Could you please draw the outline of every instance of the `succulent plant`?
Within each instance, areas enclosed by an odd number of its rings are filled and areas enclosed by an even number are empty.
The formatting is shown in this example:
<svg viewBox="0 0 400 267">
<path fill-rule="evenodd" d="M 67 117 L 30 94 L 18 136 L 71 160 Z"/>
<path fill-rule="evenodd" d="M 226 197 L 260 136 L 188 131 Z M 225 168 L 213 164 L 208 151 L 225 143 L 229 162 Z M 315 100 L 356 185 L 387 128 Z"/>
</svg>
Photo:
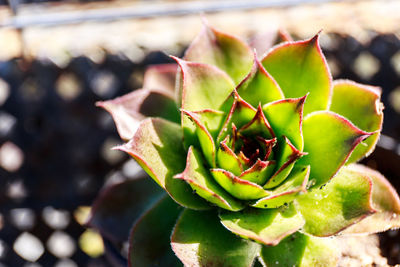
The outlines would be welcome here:
<svg viewBox="0 0 400 267">
<path fill-rule="evenodd" d="M 127 226 L 135 220 L 130 237 L 129 261 L 132 266 L 176 266 L 182 263 L 186 266 L 252 266 L 257 259 L 265 266 L 335 266 L 338 256 L 335 238 L 328 238 L 339 234 L 374 233 L 400 226 L 400 199 L 390 184 L 380 173 L 355 163 L 373 151 L 379 137 L 383 119 L 380 89 L 346 80 L 333 81 L 325 58 L 319 45 L 319 34 L 307 40 L 285 42 L 272 48 L 259 58 L 246 43 L 237 38 L 206 25 L 187 50 L 183 59 L 172 57 L 177 64 L 150 67 L 145 74 L 143 88 L 116 99 L 98 103 L 113 115 L 121 138 L 130 141 L 116 148 L 130 154 L 156 183 L 166 191 L 167 195 L 138 179 L 120 184 L 102 195 L 93 209 L 91 224 L 108 236 L 114 230 L 111 220 L 128 220 Z M 121 240 L 125 233 L 118 233 Z"/>
</svg>

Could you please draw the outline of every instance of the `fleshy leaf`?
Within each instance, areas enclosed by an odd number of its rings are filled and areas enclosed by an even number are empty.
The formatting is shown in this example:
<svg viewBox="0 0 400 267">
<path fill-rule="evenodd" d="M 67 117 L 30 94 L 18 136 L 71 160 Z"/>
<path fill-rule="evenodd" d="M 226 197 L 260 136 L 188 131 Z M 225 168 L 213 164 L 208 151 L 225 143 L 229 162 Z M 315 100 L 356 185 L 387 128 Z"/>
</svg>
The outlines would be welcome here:
<svg viewBox="0 0 400 267">
<path fill-rule="evenodd" d="M 283 138 L 284 135 L 290 140 L 293 145 L 301 151 L 303 151 L 303 146 L 304 146 L 302 130 L 303 110 L 304 104 L 306 100 L 307 95 L 300 98 L 294 99 L 287 99 L 281 100 L 267 104 L 263 106 L 263 110 L 275 134 L 278 138 L 278 140 Z"/>
<path fill-rule="evenodd" d="M 283 92 L 286 98 L 298 98 L 310 93 L 304 108 L 304 115 L 314 111 L 327 109 L 331 93 L 331 88 L 332 78 L 328 68 L 326 60 L 322 53 L 319 44 L 319 33 L 312 38 L 304 41 L 288 42 L 277 46 L 270 51 L 261 61 L 266 70 L 272 75 L 279 85 Z"/>
<path fill-rule="evenodd" d="M 222 224 L 228 229 L 234 233 L 242 237 L 251 239 L 266 245 L 276 245 L 285 237 L 297 231 L 304 225 L 304 221 L 300 213 L 297 212 L 293 205 L 287 207 L 282 209 L 262 209 L 248 208 L 241 212 L 221 212 L 220 216 Z"/>
<path fill-rule="evenodd" d="M 95 201 L 91 213 L 89 225 L 98 229 L 106 237 L 115 242 L 121 242 L 125 241 L 129 233 L 131 227 L 135 220 L 148 208 L 158 200 L 164 194 L 162 189 L 153 182 L 148 176 L 143 173 L 141 178 L 130 180 L 117 184 L 111 186 L 105 189 Z"/>
<path fill-rule="evenodd" d="M 273 188 L 277 186 L 284 181 L 287 176 L 288 176 L 297 160 L 306 153 L 301 152 L 295 147 L 291 143 L 289 139 L 284 136 L 283 140 L 279 142 L 279 153 L 277 156 L 277 162 L 274 175 L 270 178 L 264 186 L 265 189 Z"/>
<path fill-rule="evenodd" d="M 230 110 L 228 114 L 221 130 L 217 138 L 217 142 L 221 142 L 226 136 L 232 132 L 232 124 L 239 129 L 251 121 L 255 116 L 257 112 L 255 108 L 245 101 L 238 95 L 236 91 L 234 91 L 232 96 L 234 99 L 233 103 L 230 108 Z"/>
<path fill-rule="evenodd" d="M 141 166 L 159 185 L 165 189 L 168 193 L 176 202 L 185 207 L 195 209 L 208 209 L 209 206 L 207 202 L 192 193 L 192 189 L 183 181 L 174 179 L 173 176 L 183 171 L 185 167 L 186 157 L 186 153 L 182 145 L 182 131 L 179 125 L 159 118 L 150 118 L 143 121 L 130 142 L 117 148 L 131 155 Z"/>
<path fill-rule="evenodd" d="M 196 124 L 196 131 L 199 142 L 204 155 L 210 167 L 215 167 L 216 162 L 216 149 L 215 144 L 213 138 L 206 127 L 205 126 L 201 121 L 198 115 L 192 112 L 181 109 L 182 113 L 188 116 L 189 119 Z"/>
<path fill-rule="evenodd" d="M 229 138 L 229 136 L 227 136 L 224 141 L 221 142 L 218 149 L 217 154 L 217 166 L 223 169 L 230 170 L 233 174 L 238 175 L 243 171 L 243 168 L 241 163 L 239 159 L 233 151 L 228 145 L 227 143 Z"/>
<path fill-rule="evenodd" d="M 385 177 L 378 172 L 361 165 L 352 164 L 347 167 L 349 172 L 351 172 L 356 176 L 367 176 L 372 182 L 372 202 L 373 206 L 377 211 L 376 213 L 366 218 L 360 222 L 349 227 L 342 233 L 373 233 L 382 232 L 391 229 L 400 228 L 400 200 L 398 195 L 395 190 Z"/>
<path fill-rule="evenodd" d="M 360 84 L 350 81 L 344 80 L 334 81 L 332 100 L 330 110 L 339 114 L 350 120 L 355 125 L 363 131 L 372 132 L 377 132 L 359 144 L 352 153 L 347 163 L 355 162 L 365 156 L 368 156 L 374 149 L 379 137 L 383 121 L 383 106 L 380 100 L 381 91 L 380 88 Z"/>
<path fill-rule="evenodd" d="M 139 126 L 140 122 L 147 117 L 160 117 L 175 122 L 180 122 L 180 117 L 179 112 L 173 98 L 163 91 L 159 91 L 143 89 L 138 89 L 133 92 L 117 98 L 110 100 L 96 103 L 96 105 L 105 109 L 111 114 L 115 122 L 120 137 L 125 140 L 130 140 L 134 135 Z"/>
<path fill-rule="evenodd" d="M 306 192 L 306 188 L 309 176 L 310 170 L 309 166 L 305 167 L 301 166 L 295 166 L 285 181 L 281 185 L 274 189 L 269 191 L 267 196 L 258 200 L 253 204 L 251 206 L 259 208 L 277 208 L 281 206 L 289 203 L 293 201 L 293 200 L 299 192 Z"/>
<path fill-rule="evenodd" d="M 245 125 L 239 129 L 239 132 L 245 136 L 253 136 L 251 137 L 257 136 L 262 137 L 266 139 L 270 139 L 274 137 L 275 137 L 274 131 L 272 129 L 263 112 L 261 105 L 259 105 L 257 109 L 257 111 L 252 120 Z"/>
<path fill-rule="evenodd" d="M 307 235 L 306 235 L 299 232 L 287 237 L 276 246 L 264 246 L 261 251 L 260 258 L 264 265 L 265 266 L 293 266 L 300 267 L 319 266 L 332 267 L 336 266 L 339 258 L 339 253 L 338 246 L 335 239 L 327 238 L 320 238 Z"/>
<path fill-rule="evenodd" d="M 310 180 L 313 180 L 314 187 L 318 187 L 324 184 L 332 178 L 346 161 L 355 147 L 363 140 L 372 134 L 359 129 L 346 119 L 338 114 L 328 111 L 320 111 L 311 114 L 304 119 L 303 126 L 303 133 L 305 146 L 304 149 L 309 154 L 298 160 L 299 164 L 311 166 Z"/>
<path fill-rule="evenodd" d="M 221 128 L 222 128 L 222 124 L 225 117 L 225 113 L 224 112 L 210 109 L 204 109 L 206 110 L 194 111 L 192 112 L 196 114 L 199 116 L 200 120 L 205 126 L 213 138 L 215 141 L 217 137 Z"/>
<path fill-rule="evenodd" d="M 170 98 L 174 98 L 175 85 L 176 75 L 178 67 L 176 64 L 161 64 L 157 65 L 154 65 L 147 68 L 144 75 L 143 88 L 153 90 L 157 90 L 167 93 Z"/>
<path fill-rule="evenodd" d="M 179 216 L 182 211 L 182 207 L 178 205 L 169 197 L 165 196 L 150 209 L 144 213 L 140 219 L 133 225 L 129 241 L 129 253 L 128 258 L 129 262 L 129 266 L 142 267 L 162 267 L 160 266 L 173 267 L 182 266 L 179 260 L 174 254 L 170 245 L 170 234 Z M 137 190 L 141 190 L 140 186 Z"/>
<path fill-rule="evenodd" d="M 197 111 L 207 109 L 220 110 L 234 88 L 235 85 L 228 75 L 214 66 L 200 63 L 188 62 L 175 57 L 172 57 L 176 60 L 180 67 L 180 77 L 179 84 L 182 88 L 182 108 L 189 111 Z M 182 116 L 182 124 L 185 138 L 184 142 L 187 147 L 196 143 L 197 141 L 195 132 L 196 128 L 190 120 L 186 116 Z"/>
<path fill-rule="evenodd" d="M 199 152 L 194 148 L 190 147 L 188 152 L 187 159 L 186 168 L 182 173 L 175 176 L 176 179 L 181 179 L 187 182 L 198 195 L 210 202 L 222 208 L 229 210 L 236 211 L 241 210 L 244 206 L 242 203 L 232 197 L 226 192 L 216 183 L 208 170 L 204 167 L 203 162 L 204 160 Z"/>
<path fill-rule="evenodd" d="M 179 259 L 183 262 L 185 266 L 198 267 L 218 266 L 221 267 L 248 267 L 252 266 L 256 256 L 260 250 L 260 245 L 250 241 L 242 239 L 234 235 L 223 227 L 220 223 L 217 215 L 213 212 L 198 212 L 190 210 L 185 210 L 179 219 L 175 227 L 171 237 L 171 242 L 172 248 Z"/>
<path fill-rule="evenodd" d="M 297 197 L 300 211 L 306 221 L 304 228 L 304 232 L 317 236 L 330 236 L 338 233 L 364 218 L 376 212 L 372 205 L 372 183 L 367 177 L 359 175 L 354 175 L 354 172 L 345 165 L 329 183 L 319 188 L 315 188 L 306 194 Z"/>
<path fill-rule="evenodd" d="M 260 103 L 263 104 L 279 100 L 284 98 L 284 95 L 276 81 L 273 78 L 265 69 L 257 58 L 255 57 L 254 63 L 250 73 L 246 77 L 236 88 L 240 96 L 246 101 L 256 108 Z"/>
<path fill-rule="evenodd" d="M 204 26 L 202 31 L 192 43 L 187 50 L 184 57 L 185 60 L 204 63 L 216 66 L 230 75 L 237 85 L 242 80 L 251 69 L 253 61 L 253 54 L 251 50 L 247 45 L 247 44 L 236 37 L 219 31 L 204 23 Z"/>
<path fill-rule="evenodd" d="M 211 169 L 211 172 L 214 178 L 218 183 L 222 187 L 233 196 L 238 199 L 245 200 L 250 200 L 257 199 L 263 197 L 267 194 L 265 190 L 260 186 L 256 184 L 239 178 L 230 172 L 222 169 Z"/>
<path fill-rule="evenodd" d="M 272 175 L 273 171 L 275 168 L 275 161 L 262 161 L 258 159 L 255 164 L 245 171 L 241 173 L 239 177 L 240 179 L 245 180 L 261 185 L 265 184 L 266 180 Z"/>
</svg>

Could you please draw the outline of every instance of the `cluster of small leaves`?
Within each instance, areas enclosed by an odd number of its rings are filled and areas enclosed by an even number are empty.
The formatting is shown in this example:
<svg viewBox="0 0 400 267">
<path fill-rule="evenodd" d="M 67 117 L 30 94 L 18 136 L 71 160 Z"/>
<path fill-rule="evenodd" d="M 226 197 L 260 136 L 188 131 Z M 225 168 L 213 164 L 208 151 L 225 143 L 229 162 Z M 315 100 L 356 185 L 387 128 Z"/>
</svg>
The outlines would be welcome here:
<svg viewBox="0 0 400 267">
<path fill-rule="evenodd" d="M 203 30 L 187 50 L 184 59 L 174 58 L 178 64 L 154 66 L 146 72 L 142 89 L 116 99 L 98 104 L 111 113 L 122 138 L 130 141 L 117 148 L 131 155 L 169 196 L 162 197 L 134 224 L 130 238 L 130 263 L 134 266 L 168 265 L 175 266 L 176 258 L 171 251 L 187 266 L 251 266 L 257 257 L 263 265 L 296 266 L 335 266 L 338 255 L 335 239 L 325 237 L 339 234 L 374 233 L 400 226 L 400 200 L 394 189 L 381 174 L 354 163 L 372 152 L 378 140 L 383 119 L 380 89 L 345 80 L 333 81 L 319 44 L 319 34 L 310 39 L 302 41 L 288 41 L 272 48 L 260 57 L 246 44 L 236 37 L 224 33 L 205 25 Z M 102 204 L 106 203 L 107 196 L 99 200 L 93 214 L 92 225 L 99 226 L 98 214 Z M 148 196 L 160 195 L 158 191 Z"/>
</svg>

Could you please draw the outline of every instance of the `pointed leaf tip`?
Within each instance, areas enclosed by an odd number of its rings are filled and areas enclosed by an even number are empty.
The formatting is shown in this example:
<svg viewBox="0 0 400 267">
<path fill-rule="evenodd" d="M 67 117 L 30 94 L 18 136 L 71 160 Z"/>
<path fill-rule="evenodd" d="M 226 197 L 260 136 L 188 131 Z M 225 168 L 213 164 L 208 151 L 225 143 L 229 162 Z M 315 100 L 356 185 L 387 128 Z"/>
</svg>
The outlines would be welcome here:
<svg viewBox="0 0 400 267">
<path fill-rule="evenodd" d="M 363 157 L 369 155 L 374 149 L 379 137 L 383 121 L 383 106 L 380 100 L 381 93 L 380 88 L 356 83 L 348 80 L 339 80 L 334 82 L 332 101 L 330 108 L 330 110 L 339 114 L 347 118 L 355 125 L 362 130 L 370 132 L 374 132 L 374 135 L 361 143 L 356 147 L 348 161 L 348 163 L 356 162 Z"/>
<path fill-rule="evenodd" d="M 247 76 L 242 80 L 236 88 L 237 92 L 248 102 L 253 106 L 258 106 L 261 102 L 261 104 L 265 104 L 274 101 L 279 100 L 284 98 L 284 94 L 278 84 L 275 80 L 267 71 L 255 55 L 254 60 L 253 66 L 251 70 Z"/>
<path fill-rule="evenodd" d="M 319 33 L 312 38 L 302 41 L 290 42 L 284 43 L 275 47 L 262 59 L 262 63 L 266 70 L 276 79 L 286 98 L 293 98 L 302 96 L 309 92 L 311 93 L 304 108 L 304 114 L 319 110 L 325 110 L 328 106 L 331 95 L 332 88 L 332 78 L 325 58 L 319 45 Z"/>
<path fill-rule="evenodd" d="M 147 117 L 160 117 L 175 122 L 179 122 L 179 115 L 175 101 L 172 99 L 171 94 L 164 92 L 166 91 L 158 90 L 138 89 L 130 93 L 107 101 L 97 102 L 96 105 L 104 109 L 111 114 L 115 122 L 120 137 L 125 140 L 130 140 L 134 135 L 139 126 L 140 122 Z"/>
<path fill-rule="evenodd" d="M 203 25 L 203 28 L 200 33 L 191 44 L 185 53 L 184 59 L 189 61 L 198 62 L 209 64 L 217 67 L 225 72 L 237 83 L 241 81 L 251 69 L 253 57 L 252 52 L 245 42 L 234 36 L 221 32 L 210 26 L 206 21 Z"/>
<path fill-rule="evenodd" d="M 302 127 L 303 121 L 303 115 L 304 105 L 308 97 L 308 93 L 303 96 L 299 98 L 291 98 L 280 100 L 273 102 L 267 104 L 263 106 L 264 113 L 276 135 L 279 141 L 282 141 L 284 135 L 302 152 L 304 144 L 303 137 Z"/>
<path fill-rule="evenodd" d="M 373 134 L 360 130 L 345 118 L 331 111 L 319 111 L 311 114 L 303 121 L 303 133 L 305 146 L 304 151 L 310 153 L 299 160 L 299 164 L 307 165 L 311 165 L 311 172 L 310 176 L 315 182 L 314 187 L 318 187 L 324 184 L 332 178 L 347 160 L 356 146 L 362 141 Z"/>
</svg>

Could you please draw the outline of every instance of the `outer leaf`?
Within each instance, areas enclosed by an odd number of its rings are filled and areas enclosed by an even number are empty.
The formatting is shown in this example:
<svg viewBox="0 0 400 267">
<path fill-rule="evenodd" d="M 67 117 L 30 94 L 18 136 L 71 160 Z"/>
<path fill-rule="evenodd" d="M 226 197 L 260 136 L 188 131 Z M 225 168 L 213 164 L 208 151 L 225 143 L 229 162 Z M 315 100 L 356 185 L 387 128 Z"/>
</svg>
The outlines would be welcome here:
<svg viewBox="0 0 400 267">
<path fill-rule="evenodd" d="M 378 172 L 361 165 L 350 165 L 346 168 L 351 172 L 353 176 L 364 176 L 369 178 L 372 182 L 372 198 L 373 206 L 378 212 L 366 218 L 360 222 L 350 227 L 343 232 L 346 233 L 374 233 L 386 231 L 386 230 L 400 227 L 400 201 L 399 196 L 389 182 Z"/>
<path fill-rule="evenodd" d="M 304 105 L 307 95 L 300 98 L 294 99 L 287 99 L 281 100 L 264 105 L 263 108 L 265 115 L 269 122 L 277 137 L 281 140 L 285 136 L 290 140 L 293 145 L 301 151 L 303 151 L 303 146 L 304 146 L 302 130 L 303 110 Z"/>
<path fill-rule="evenodd" d="M 298 193 L 302 192 L 306 192 L 306 187 L 308 180 L 310 171 L 310 167 L 296 166 L 291 172 L 285 181 L 281 185 L 270 191 L 268 191 L 268 196 L 265 197 L 258 200 L 253 204 L 251 206 L 259 208 L 277 208 L 283 205 L 291 202 L 295 198 Z"/>
<path fill-rule="evenodd" d="M 117 148 L 131 155 L 141 166 L 159 185 L 165 189 L 168 193 L 176 202 L 185 207 L 195 209 L 209 209 L 208 205 L 204 200 L 193 194 L 191 188 L 183 181 L 172 178 L 176 174 L 182 172 L 185 166 L 186 153 L 182 145 L 182 132 L 180 126 L 174 123 L 159 118 L 145 119 L 141 124 L 134 137 L 130 142 Z"/>
<path fill-rule="evenodd" d="M 359 143 L 372 134 L 359 129 L 346 119 L 335 113 L 327 111 L 321 111 L 310 114 L 304 121 L 303 126 L 303 133 L 305 145 L 305 149 L 309 154 L 300 159 L 298 164 L 311 165 L 310 180 L 314 180 L 315 187 L 319 187 L 329 181 L 346 161 L 354 149 Z"/>
<path fill-rule="evenodd" d="M 285 237 L 297 231 L 304 225 L 304 221 L 300 213 L 296 211 L 293 205 L 291 205 L 284 209 L 259 209 L 249 208 L 241 212 L 223 212 L 220 214 L 221 222 L 225 227 L 234 233 L 239 235 L 242 237 L 251 239 L 266 245 L 276 245 Z"/>
<path fill-rule="evenodd" d="M 160 64 L 158 65 L 154 65 L 147 68 L 144 75 L 143 88 L 162 91 L 169 95 L 172 98 L 174 98 L 175 85 L 176 75 L 178 67 L 176 64 Z"/>
<path fill-rule="evenodd" d="M 216 66 L 230 75 L 235 82 L 235 83 L 239 83 L 251 69 L 253 60 L 253 54 L 251 50 L 247 45 L 247 44 L 236 37 L 221 32 L 211 27 L 205 22 L 203 29 L 187 50 L 185 54 L 185 60 L 204 63 Z"/>
<path fill-rule="evenodd" d="M 129 253 L 128 257 L 129 261 L 129 266 L 140 267 L 167 267 L 183 266 L 170 248 L 170 234 L 183 207 L 178 206 L 172 199 L 167 196 L 165 196 L 141 217 L 134 225 L 131 232 L 129 242 Z"/>
<path fill-rule="evenodd" d="M 359 128 L 362 130 L 370 132 L 376 132 L 370 137 L 361 143 L 356 147 L 348 161 L 348 163 L 356 162 L 364 156 L 368 156 L 374 149 L 379 138 L 380 132 L 382 125 L 383 121 L 383 106 L 380 100 L 381 90 L 377 87 L 368 86 L 345 80 L 342 80 L 334 82 L 332 101 L 330 108 L 333 111 L 347 118 Z"/>
<path fill-rule="evenodd" d="M 332 266 L 336 266 L 339 258 L 339 251 L 337 248 L 337 244 L 335 239 L 325 238 L 319 238 L 305 235 L 298 232 L 281 241 L 277 246 L 270 247 L 264 246 L 261 251 L 260 256 L 262 262 L 267 266 L 294 266 L 298 267 L 319 266 L 323 266 L 327 267 Z"/>
<path fill-rule="evenodd" d="M 182 108 L 189 111 L 197 111 L 206 109 L 221 110 L 224 103 L 234 88 L 234 84 L 228 75 L 214 66 L 200 63 L 189 62 L 173 57 L 178 63 L 180 67 L 180 78 L 178 86 L 182 86 Z M 182 124 L 184 132 L 185 140 L 184 140 L 187 147 L 193 144 L 196 144 L 196 136 L 195 132 L 196 128 L 189 119 L 184 116 L 182 118 Z"/>
<path fill-rule="evenodd" d="M 282 90 L 286 98 L 297 98 L 310 93 L 304 108 L 305 115 L 313 111 L 320 110 L 325 110 L 328 106 L 331 93 L 331 83 L 332 79 L 325 59 L 319 45 L 319 34 L 310 39 L 305 41 L 289 42 L 277 46 L 268 53 L 261 62 L 268 72 L 275 78 Z"/>
<path fill-rule="evenodd" d="M 253 106 L 255 107 L 259 105 L 279 100 L 284 98 L 284 95 L 276 81 L 273 78 L 265 69 L 257 58 L 256 56 L 251 71 L 242 82 L 238 85 L 237 90 L 241 97 Z"/>
<path fill-rule="evenodd" d="M 353 171 L 347 167 L 343 167 L 339 172 L 336 177 L 329 182 L 325 187 L 317 188 L 306 194 L 297 197 L 299 208 L 306 222 L 304 229 L 305 232 L 316 236 L 330 236 L 338 233 L 369 215 L 377 212 L 372 206 L 372 185 L 370 181 L 367 177 L 354 175 Z"/>
<path fill-rule="evenodd" d="M 187 182 L 198 195 L 210 202 L 222 208 L 229 210 L 236 211 L 240 210 L 245 206 L 240 202 L 233 198 L 218 185 L 214 180 L 208 170 L 204 167 L 203 163 L 204 159 L 202 158 L 200 153 L 194 148 L 190 147 L 188 152 L 187 159 L 186 167 L 184 171 L 180 174 L 176 175 L 175 178 L 183 180 Z"/>
<path fill-rule="evenodd" d="M 214 178 L 218 183 L 222 187 L 234 197 L 243 200 L 252 200 L 260 198 L 266 196 L 267 192 L 263 188 L 257 184 L 241 179 L 236 176 L 230 172 L 222 169 L 211 169 L 211 172 Z"/>
<path fill-rule="evenodd" d="M 163 190 L 161 189 L 143 173 L 142 177 L 134 180 L 130 180 L 117 184 L 111 186 L 105 189 L 95 201 L 92 210 L 89 225 L 98 229 L 101 233 L 114 242 L 122 242 L 126 240 L 133 222 L 148 208 L 158 200 L 163 194 Z"/>
<path fill-rule="evenodd" d="M 249 267 L 253 265 L 254 260 L 261 247 L 257 244 L 237 237 L 225 229 L 220 223 L 216 214 L 212 212 L 197 212 L 189 210 L 185 210 L 179 219 L 171 236 L 172 248 L 175 253 L 185 266 L 198 267 L 218 266 L 219 267 Z"/>
<path fill-rule="evenodd" d="M 174 122 L 179 122 L 179 113 L 176 105 L 172 97 L 164 91 L 160 91 L 143 89 L 138 89 L 133 92 L 111 100 L 101 102 L 97 102 L 96 105 L 105 109 L 111 114 L 115 122 L 120 137 L 125 140 L 130 140 L 134 135 L 139 126 L 140 122 L 147 117 L 161 117 Z"/>
</svg>

